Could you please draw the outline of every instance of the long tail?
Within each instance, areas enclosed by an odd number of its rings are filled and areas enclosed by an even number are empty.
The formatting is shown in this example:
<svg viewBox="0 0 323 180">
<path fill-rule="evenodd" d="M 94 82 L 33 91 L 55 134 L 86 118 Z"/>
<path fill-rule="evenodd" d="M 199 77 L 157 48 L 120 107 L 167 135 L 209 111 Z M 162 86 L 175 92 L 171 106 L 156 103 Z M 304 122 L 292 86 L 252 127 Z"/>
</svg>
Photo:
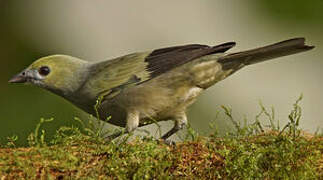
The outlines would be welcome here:
<svg viewBox="0 0 323 180">
<path fill-rule="evenodd" d="M 279 57 L 285 56 L 302 52 L 310 50 L 314 48 L 314 46 L 309 46 L 305 45 L 305 39 L 303 38 L 296 38 L 288 40 L 287 40 L 270 45 L 263 47 L 236 53 L 229 54 L 225 56 L 220 58 L 218 61 L 222 66 L 222 70 L 228 70 L 232 69 L 234 71 L 233 72 L 237 70 L 246 65 L 249 65 L 268 60 L 273 59 Z"/>
<path fill-rule="evenodd" d="M 201 63 L 195 66 L 192 71 L 194 75 L 194 81 L 196 86 L 205 89 L 211 86 L 217 82 L 222 80 L 229 76 L 240 69 L 245 66 L 272 59 L 283 56 L 285 56 L 302 52 L 307 51 L 314 48 L 314 46 L 309 46 L 305 45 L 305 38 L 296 38 L 277 43 L 267 46 L 250 50 L 234 53 L 228 54 L 223 56 L 218 59 L 217 60 L 218 56 L 215 56 L 215 59 L 217 59 L 213 65 L 212 61 Z"/>
</svg>

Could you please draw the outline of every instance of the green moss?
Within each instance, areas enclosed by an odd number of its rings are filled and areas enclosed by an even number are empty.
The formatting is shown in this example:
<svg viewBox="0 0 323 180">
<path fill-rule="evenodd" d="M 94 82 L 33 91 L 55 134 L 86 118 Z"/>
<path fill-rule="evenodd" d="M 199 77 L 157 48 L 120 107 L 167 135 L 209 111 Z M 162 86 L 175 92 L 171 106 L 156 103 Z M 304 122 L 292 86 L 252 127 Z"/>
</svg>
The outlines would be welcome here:
<svg viewBox="0 0 323 180">
<path fill-rule="evenodd" d="M 189 127 L 187 137 L 192 138 L 173 146 L 169 146 L 162 142 L 148 137 L 129 140 L 129 135 L 109 143 L 101 137 L 101 130 L 97 131 L 82 125 L 78 127 L 61 127 L 50 142 L 46 142 L 45 131 L 41 129 L 41 124 L 38 125 L 34 133 L 29 136 L 29 147 L 15 147 L 15 136 L 8 139 L 8 144 L 0 147 L 0 178 L 9 179 L 37 179 L 41 178 L 54 179 L 163 179 L 177 179 L 181 178 L 194 179 L 217 179 L 221 178 L 230 179 L 323 179 L 323 136 L 307 134 L 298 128 L 301 110 L 298 105 L 299 99 L 295 104 L 289 118 L 289 123 L 281 129 L 274 122 L 274 111 L 269 112 L 261 105 L 262 109 L 255 122 L 251 124 L 243 126 L 232 118 L 232 109 L 223 106 L 224 112 L 234 124 L 236 131 L 223 136 L 214 133 L 207 137 L 199 136 Z M 272 128 L 263 128 L 259 120 L 260 115 L 267 116 Z M 41 120 L 42 124 L 51 120 Z"/>
</svg>

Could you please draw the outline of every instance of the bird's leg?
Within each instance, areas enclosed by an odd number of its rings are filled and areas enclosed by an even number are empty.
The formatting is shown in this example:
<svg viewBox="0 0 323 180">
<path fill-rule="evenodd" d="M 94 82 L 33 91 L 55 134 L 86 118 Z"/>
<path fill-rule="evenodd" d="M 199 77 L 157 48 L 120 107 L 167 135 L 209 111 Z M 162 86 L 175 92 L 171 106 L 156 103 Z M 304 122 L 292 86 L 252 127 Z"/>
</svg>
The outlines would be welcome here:
<svg viewBox="0 0 323 180">
<path fill-rule="evenodd" d="M 187 118 L 185 113 L 184 112 L 179 114 L 174 117 L 174 127 L 162 136 L 161 139 L 165 140 L 177 132 L 185 127 L 186 124 L 187 126 Z"/>
<path fill-rule="evenodd" d="M 134 131 L 139 125 L 139 112 L 134 110 L 133 111 L 129 111 L 127 114 L 127 123 L 125 129 L 125 130 L 120 131 L 108 136 L 108 139 L 111 140 L 112 140 L 124 134 L 130 133 Z"/>
<path fill-rule="evenodd" d="M 106 139 L 110 141 L 122 135 L 128 133 L 123 130 L 122 130 L 120 131 L 119 131 L 108 136 Z"/>
<path fill-rule="evenodd" d="M 127 116 L 126 132 L 129 133 L 134 131 L 139 125 L 139 112 L 135 110 L 131 110 L 133 111 L 128 111 Z"/>
</svg>

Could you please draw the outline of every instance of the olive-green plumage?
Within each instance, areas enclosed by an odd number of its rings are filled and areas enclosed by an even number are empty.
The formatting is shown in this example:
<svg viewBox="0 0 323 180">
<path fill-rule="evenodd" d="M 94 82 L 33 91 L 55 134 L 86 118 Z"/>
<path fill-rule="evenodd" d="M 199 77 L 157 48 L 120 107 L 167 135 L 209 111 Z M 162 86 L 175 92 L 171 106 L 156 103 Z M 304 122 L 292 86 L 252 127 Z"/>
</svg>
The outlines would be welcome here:
<svg viewBox="0 0 323 180">
<path fill-rule="evenodd" d="M 136 53 L 97 63 L 90 63 L 74 57 L 63 55 L 55 55 L 42 58 L 36 61 L 21 73 L 12 78 L 9 82 L 16 83 L 28 82 L 37 85 L 63 97 L 88 113 L 96 115 L 94 108 L 97 98 L 102 97 L 101 104 L 99 108 L 99 118 L 104 120 L 111 115 L 110 123 L 123 127 L 129 132 L 140 126 L 159 121 L 171 119 L 175 121 L 175 126 L 161 138 L 166 139 L 187 124 L 187 120 L 185 112 L 187 107 L 193 103 L 198 95 L 205 89 L 247 65 L 278 57 L 292 54 L 312 49 L 314 47 L 304 45 L 304 38 L 296 38 L 261 48 L 230 54 L 224 53 L 236 44 L 231 42 L 212 47 L 197 44 L 165 48 L 147 52 Z"/>
</svg>

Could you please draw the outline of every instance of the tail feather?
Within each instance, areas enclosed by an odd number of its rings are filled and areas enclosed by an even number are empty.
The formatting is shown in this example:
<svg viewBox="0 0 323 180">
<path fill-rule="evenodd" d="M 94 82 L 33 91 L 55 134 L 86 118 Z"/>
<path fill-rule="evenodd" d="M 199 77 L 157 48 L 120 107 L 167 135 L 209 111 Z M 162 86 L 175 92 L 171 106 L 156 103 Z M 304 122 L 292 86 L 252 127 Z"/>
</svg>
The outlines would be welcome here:
<svg viewBox="0 0 323 180">
<path fill-rule="evenodd" d="M 245 65 L 249 65 L 264 61 L 275 58 L 285 56 L 302 52 L 310 50 L 314 48 L 314 46 L 309 46 L 305 45 L 305 39 L 303 38 L 297 38 L 293 39 L 287 40 L 267 46 L 250 50 L 229 54 L 219 59 L 218 61 L 222 66 L 222 70 L 227 70 L 231 69 L 236 70 Z"/>
</svg>

